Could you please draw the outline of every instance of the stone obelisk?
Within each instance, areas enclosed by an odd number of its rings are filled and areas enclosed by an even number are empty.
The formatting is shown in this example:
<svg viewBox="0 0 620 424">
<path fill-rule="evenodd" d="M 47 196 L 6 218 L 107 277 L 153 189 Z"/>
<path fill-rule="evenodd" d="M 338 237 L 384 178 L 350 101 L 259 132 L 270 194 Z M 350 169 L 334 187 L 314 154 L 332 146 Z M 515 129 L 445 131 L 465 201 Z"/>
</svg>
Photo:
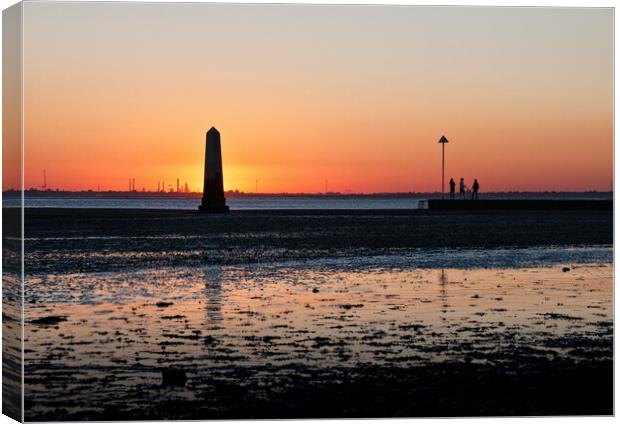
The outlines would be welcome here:
<svg viewBox="0 0 620 424">
<path fill-rule="evenodd" d="M 204 177 L 204 186 L 202 202 L 199 208 L 199 212 L 210 213 L 224 213 L 229 212 L 229 208 L 226 204 L 224 195 L 221 151 L 220 134 L 216 128 L 212 127 L 206 134 L 205 162 Z"/>
</svg>

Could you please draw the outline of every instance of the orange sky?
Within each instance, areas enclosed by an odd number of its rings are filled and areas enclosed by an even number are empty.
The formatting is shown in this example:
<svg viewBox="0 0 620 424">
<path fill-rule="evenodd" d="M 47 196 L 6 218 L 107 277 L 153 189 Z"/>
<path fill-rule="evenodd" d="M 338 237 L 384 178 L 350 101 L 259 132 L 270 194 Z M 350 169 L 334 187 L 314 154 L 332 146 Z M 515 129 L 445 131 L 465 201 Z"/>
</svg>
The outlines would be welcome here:
<svg viewBox="0 0 620 424">
<path fill-rule="evenodd" d="M 482 190 L 610 190 L 612 177 L 613 98 L 612 9 L 468 8 L 278 5 L 81 3 L 32 3 L 24 5 L 24 66 L 25 188 L 41 185 L 44 168 L 51 188 L 127 190 L 129 177 L 135 177 L 137 189 L 155 190 L 159 179 L 176 186 L 176 178 L 201 191 L 205 132 L 213 125 L 222 133 L 225 189 L 254 191 L 256 178 L 261 192 L 324 192 L 326 178 L 332 192 L 436 191 L 441 189 L 441 151 L 437 141 L 443 133 L 451 141 L 446 147 L 446 177 L 478 178 Z"/>
</svg>

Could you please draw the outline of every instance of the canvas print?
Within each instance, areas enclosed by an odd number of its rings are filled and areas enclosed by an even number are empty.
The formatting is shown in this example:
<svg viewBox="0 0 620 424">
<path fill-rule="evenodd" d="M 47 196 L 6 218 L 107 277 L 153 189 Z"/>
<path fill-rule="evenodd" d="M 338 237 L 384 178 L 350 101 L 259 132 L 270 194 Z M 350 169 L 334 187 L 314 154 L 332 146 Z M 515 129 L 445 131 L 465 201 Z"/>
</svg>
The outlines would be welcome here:
<svg viewBox="0 0 620 424">
<path fill-rule="evenodd" d="M 3 10 L 3 413 L 19 421 L 524 416 L 613 415 L 613 10 L 608 8 L 512 7 L 434 7 L 371 5 L 164 3 L 27 1 Z"/>
</svg>

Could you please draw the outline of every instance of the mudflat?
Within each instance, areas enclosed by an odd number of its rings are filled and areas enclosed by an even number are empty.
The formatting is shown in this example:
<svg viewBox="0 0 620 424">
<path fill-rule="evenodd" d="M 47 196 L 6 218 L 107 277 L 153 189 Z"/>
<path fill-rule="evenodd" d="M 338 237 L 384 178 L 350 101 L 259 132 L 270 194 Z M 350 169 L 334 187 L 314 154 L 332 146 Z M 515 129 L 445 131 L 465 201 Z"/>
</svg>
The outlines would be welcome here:
<svg viewBox="0 0 620 424">
<path fill-rule="evenodd" d="M 613 414 L 613 282 L 612 213 L 607 211 L 505 211 L 501 212 L 373 211 L 234 211 L 226 215 L 201 215 L 188 211 L 26 209 L 25 400 L 28 420 L 70 420 L 448 416 Z"/>
<path fill-rule="evenodd" d="M 233 211 L 229 214 L 211 215 L 190 211 L 95 209 L 44 209 L 32 208 L 25 211 L 26 260 L 29 270 L 63 270 L 102 271 L 143 265 L 150 266 L 259 263 L 264 262 L 363 255 L 367 256 L 395 254 L 414 249 L 437 248 L 486 248 L 509 247 L 608 245 L 613 244 L 613 211 L 498 211 L 336 210 L 331 211 L 309 210 Z M 67 257 L 62 253 L 77 251 L 83 255 Z"/>
</svg>

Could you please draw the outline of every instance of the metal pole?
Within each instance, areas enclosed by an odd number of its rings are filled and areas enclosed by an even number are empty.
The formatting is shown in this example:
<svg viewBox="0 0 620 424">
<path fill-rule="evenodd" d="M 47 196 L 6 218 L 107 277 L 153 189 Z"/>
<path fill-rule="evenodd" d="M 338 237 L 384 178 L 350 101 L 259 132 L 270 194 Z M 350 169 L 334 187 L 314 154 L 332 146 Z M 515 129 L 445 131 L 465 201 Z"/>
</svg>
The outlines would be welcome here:
<svg viewBox="0 0 620 424">
<path fill-rule="evenodd" d="M 444 168 L 445 150 L 445 143 L 442 143 L 442 199 L 444 199 Z"/>
</svg>

